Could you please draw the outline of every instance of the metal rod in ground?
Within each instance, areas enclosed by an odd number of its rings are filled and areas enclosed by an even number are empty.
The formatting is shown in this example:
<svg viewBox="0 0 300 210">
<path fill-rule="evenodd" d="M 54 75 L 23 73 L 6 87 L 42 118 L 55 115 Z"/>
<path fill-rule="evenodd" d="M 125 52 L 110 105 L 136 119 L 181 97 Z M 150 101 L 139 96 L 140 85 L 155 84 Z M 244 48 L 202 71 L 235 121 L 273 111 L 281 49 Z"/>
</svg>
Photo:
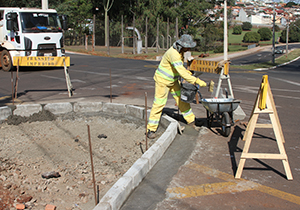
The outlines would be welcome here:
<svg viewBox="0 0 300 210">
<path fill-rule="evenodd" d="M 112 103 L 112 81 L 111 72 L 111 68 L 110 70 L 110 103 Z"/>
<path fill-rule="evenodd" d="M 14 106 L 14 82 L 13 75 L 13 71 L 11 71 L 11 77 L 12 91 L 12 100 Z"/>
<path fill-rule="evenodd" d="M 148 121 L 147 112 L 147 92 L 145 92 L 145 121 L 146 135 L 146 152 L 148 149 L 148 145 L 147 130 L 147 119 Z"/>
<path fill-rule="evenodd" d="M 15 86 L 15 94 L 14 98 L 17 98 L 17 93 L 18 83 L 19 75 L 18 77 L 19 69 L 19 60 L 18 58 L 17 69 L 16 77 Z"/>
<path fill-rule="evenodd" d="M 98 204 L 100 199 L 99 198 L 100 195 L 99 190 L 99 185 L 97 185 L 97 204 Z"/>
<path fill-rule="evenodd" d="M 91 142 L 90 131 L 90 127 L 91 126 L 87 125 L 88 131 L 89 148 L 90 153 L 91 165 L 92 172 L 93 184 L 94 191 L 95 201 L 95 205 L 97 205 L 97 194 L 96 189 L 95 178 L 94 169 L 93 162 L 92 147 Z"/>
</svg>

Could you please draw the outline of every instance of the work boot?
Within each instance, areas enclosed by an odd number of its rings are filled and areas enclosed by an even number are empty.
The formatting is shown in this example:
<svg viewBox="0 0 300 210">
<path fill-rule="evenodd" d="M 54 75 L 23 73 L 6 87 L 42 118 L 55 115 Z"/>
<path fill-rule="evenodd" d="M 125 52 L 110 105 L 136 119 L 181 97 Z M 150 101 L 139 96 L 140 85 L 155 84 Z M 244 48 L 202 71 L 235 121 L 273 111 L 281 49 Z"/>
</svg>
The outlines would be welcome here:
<svg viewBox="0 0 300 210">
<path fill-rule="evenodd" d="M 148 129 L 147 136 L 149 139 L 154 139 L 156 136 L 156 132 L 149 130 Z"/>
</svg>

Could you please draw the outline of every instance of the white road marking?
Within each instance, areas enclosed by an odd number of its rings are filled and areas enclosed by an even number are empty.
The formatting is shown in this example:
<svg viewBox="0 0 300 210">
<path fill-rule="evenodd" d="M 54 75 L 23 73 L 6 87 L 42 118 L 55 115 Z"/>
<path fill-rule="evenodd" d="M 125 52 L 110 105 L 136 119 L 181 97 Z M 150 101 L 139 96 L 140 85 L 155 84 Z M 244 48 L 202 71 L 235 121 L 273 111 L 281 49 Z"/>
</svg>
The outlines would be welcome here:
<svg viewBox="0 0 300 210">
<path fill-rule="evenodd" d="M 66 81 L 66 79 L 65 78 L 57 77 L 50 76 L 46 75 L 41 75 L 41 77 L 49 78 L 58 80 L 62 81 Z M 71 82 L 77 83 L 76 82 L 82 83 L 86 83 L 87 82 L 77 79 L 71 79 Z"/>
<path fill-rule="evenodd" d="M 300 83 L 287 80 L 279 78 L 273 78 L 272 76 L 272 79 L 274 79 L 288 83 L 293 85 L 300 86 Z"/>
<path fill-rule="evenodd" d="M 120 77 L 132 80 L 133 78 L 139 80 L 149 81 L 153 81 L 153 76 L 149 77 L 135 76 L 129 75 L 117 74 L 113 74 L 110 76 L 115 77 Z M 89 71 L 79 70 L 71 70 L 73 71 L 89 74 L 99 75 L 104 76 L 108 76 L 111 74 L 107 73 L 101 73 Z"/>
</svg>

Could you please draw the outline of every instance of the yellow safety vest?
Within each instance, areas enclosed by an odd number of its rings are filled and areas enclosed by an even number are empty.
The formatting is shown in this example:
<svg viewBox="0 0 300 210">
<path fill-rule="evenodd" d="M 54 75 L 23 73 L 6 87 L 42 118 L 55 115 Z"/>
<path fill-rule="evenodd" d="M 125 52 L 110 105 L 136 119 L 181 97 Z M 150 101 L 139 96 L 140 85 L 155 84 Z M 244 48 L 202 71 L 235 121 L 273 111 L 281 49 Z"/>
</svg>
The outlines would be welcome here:
<svg viewBox="0 0 300 210">
<path fill-rule="evenodd" d="M 183 53 L 179 53 L 177 50 L 172 47 L 170 47 L 166 52 L 162 58 L 162 59 L 158 67 L 154 76 L 154 81 L 159 82 L 169 86 L 173 85 L 178 79 L 180 75 L 184 80 L 185 80 L 190 83 L 194 84 L 195 83 L 197 78 L 189 74 L 184 66 L 183 67 L 184 62 L 183 57 Z"/>
</svg>

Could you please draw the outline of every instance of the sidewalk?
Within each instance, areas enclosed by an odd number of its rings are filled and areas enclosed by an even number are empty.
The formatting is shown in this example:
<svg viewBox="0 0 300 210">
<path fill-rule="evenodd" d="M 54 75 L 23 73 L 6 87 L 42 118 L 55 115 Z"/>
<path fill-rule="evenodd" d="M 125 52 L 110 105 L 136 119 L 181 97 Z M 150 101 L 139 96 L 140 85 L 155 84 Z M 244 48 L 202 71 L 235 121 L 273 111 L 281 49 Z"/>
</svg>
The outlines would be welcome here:
<svg viewBox="0 0 300 210">
<path fill-rule="evenodd" d="M 121 209 L 122 210 L 182 210 L 215 209 L 244 209 L 248 210 L 257 209 L 300 209 L 300 197 L 290 193 L 288 186 L 294 184 L 284 178 L 284 171 L 279 172 L 272 168 L 267 170 L 263 168 L 264 164 L 263 161 L 252 161 L 251 164 L 258 170 L 249 170 L 245 167 L 241 179 L 234 178 L 240 158 L 244 143 L 241 139 L 246 128 L 241 123 L 236 123 L 229 137 L 223 137 L 220 133 L 220 127 L 213 127 L 209 129 L 204 125 L 199 133 L 188 127 L 186 129 L 182 135 L 177 135 L 173 142 L 159 162 L 155 165 L 145 178 L 130 196 Z M 205 108 L 194 109 L 195 115 L 199 118 L 206 119 Z M 262 176 L 273 181 L 270 185 L 270 182 L 262 183 L 259 180 Z M 275 168 L 280 168 L 281 161 L 277 160 Z"/>
<path fill-rule="evenodd" d="M 293 185 L 293 181 L 288 181 L 285 176 L 284 170 L 277 171 L 276 169 L 281 169 L 282 163 L 278 160 L 274 161 L 275 169 L 266 164 L 264 161 L 256 160 L 252 160 L 250 169 L 245 166 L 241 179 L 234 179 L 235 175 L 244 143 L 242 139 L 245 130 L 244 123 L 240 122 L 231 127 L 232 131 L 229 137 L 223 137 L 220 133 L 220 127 L 213 127 L 209 129 L 204 125 L 199 133 L 187 127 L 183 134 L 177 136 L 162 158 L 153 168 L 138 187 L 134 191 L 120 210 L 182 210 L 215 209 L 229 210 L 234 209 L 298 209 L 300 208 L 300 196 L 297 196 L 295 192 L 289 190 L 289 186 Z M 193 110 L 197 118 L 206 119 L 206 114 L 205 109 L 194 105 Z M 264 50 L 264 48 L 255 48 L 243 52 L 233 53 L 228 56 L 229 59 L 234 57 L 241 56 L 257 51 Z M 222 60 L 222 56 L 210 59 L 215 61 Z M 247 123 L 249 116 L 244 121 Z M 262 182 L 263 178 L 267 181 Z"/>
</svg>

